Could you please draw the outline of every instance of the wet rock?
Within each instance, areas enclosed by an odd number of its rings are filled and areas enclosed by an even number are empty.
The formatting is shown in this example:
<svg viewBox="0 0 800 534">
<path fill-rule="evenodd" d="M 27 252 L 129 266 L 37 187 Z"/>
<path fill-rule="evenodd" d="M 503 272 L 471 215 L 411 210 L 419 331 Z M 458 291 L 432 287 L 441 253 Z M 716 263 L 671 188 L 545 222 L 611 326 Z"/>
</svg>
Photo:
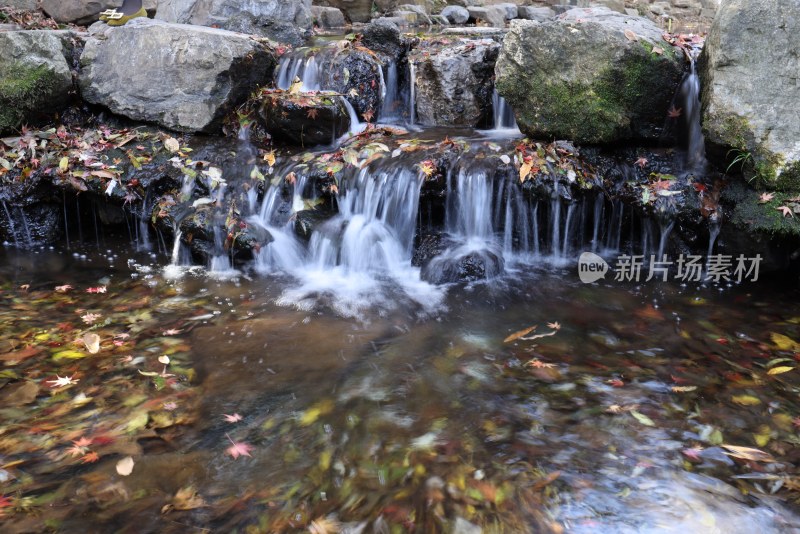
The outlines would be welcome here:
<svg viewBox="0 0 800 534">
<path fill-rule="evenodd" d="M 498 7 L 502 7 L 505 11 L 505 19 L 508 20 L 516 19 L 518 16 L 518 7 L 516 4 L 508 2 L 509 3 L 504 3 L 498 4 L 497 3 Z"/>
<path fill-rule="evenodd" d="M 313 6 L 311 9 L 316 25 L 323 29 L 342 28 L 346 26 L 346 23 L 344 15 L 341 10 L 333 7 Z"/>
<path fill-rule="evenodd" d="M 257 18 L 265 17 L 280 21 L 290 22 L 302 29 L 310 29 L 312 23 L 311 0 L 266 0 L 243 2 L 236 0 L 160 0 L 156 17 L 167 22 L 208 26 L 223 26 L 228 19 L 241 13 L 246 13 Z"/>
<path fill-rule="evenodd" d="M 660 28 L 648 20 L 619 14 L 605 8 L 572 9 L 559 18 L 542 23 L 531 21 L 514 21 L 504 43 L 496 68 L 496 84 L 499 92 L 515 110 L 519 127 L 527 136 L 564 138 L 587 143 L 610 143 L 623 140 L 654 141 L 661 136 L 665 118 L 683 73 L 683 54 L 663 41 Z M 653 53 L 656 46 L 663 52 Z"/>
<path fill-rule="evenodd" d="M 470 16 L 469 12 L 466 8 L 459 6 L 447 6 L 442 10 L 441 15 L 447 18 L 450 23 L 455 24 L 464 24 L 468 21 Z"/>
<path fill-rule="evenodd" d="M 366 26 L 362 32 L 362 37 L 361 41 L 362 45 L 376 52 L 380 53 L 398 61 L 408 48 L 407 42 L 402 38 L 400 30 L 397 24 L 388 20 L 383 19 L 379 19 Z"/>
<path fill-rule="evenodd" d="M 259 116 L 265 129 L 276 139 L 305 146 L 309 146 L 330 144 L 347 132 L 350 126 L 350 119 L 340 97 L 321 94 L 311 94 L 291 95 L 285 92 L 276 92 L 265 96 L 264 102 L 259 111 Z"/>
<path fill-rule="evenodd" d="M 465 245 L 458 245 L 448 249 L 440 255 L 435 257 L 422 267 L 421 275 L 422 279 L 434 284 L 438 284 L 462 282 L 470 282 L 492 278 L 504 272 L 504 259 L 501 251 L 489 247 L 478 249 Z"/>
<path fill-rule="evenodd" d="M 330 218 L 330 214 L 322 211 L 314 210 L 302 210 L 294 213 L 295 222 L 294 224 L 295 234 L 302 239 L 309 240 L 314 230 Z"/>
<path fill-rule="evenodd" d="M 306 32 L 294 24 L 288 21 L 266 16 L 257 16 L 243 12 L 235 15 L 225 21 L 221 27 L 224 29 L 235 32 L 264 37 L 276 42 L 289 44 L 293 46 L 299 46 L 305 43 L 306 39 Z"/>
<path fill-rule="evenodd" d="M 81 57 L 82 72 L 79 79 L 82 96 L 88 102 L 105 106 L 115 113 L 137 120 L 149 121 L 180 131 L 218 131 L 224 116 L 248 97 L 254 88 L 270 80 L 276 61 L 273 51 L 264 44 L 232 32 L 202 27 L 171 24 L 151 19 L 134 19 L 124 26 L 116 28 L 97 23 Z"/>
<path fill-rule="evenodd" d="M 37 117 L 58 111 L 68 103 L 73 86 L 72 74 L 70 70 L 74 33 L 65 31 L 43 31 L 18 31 L 0 32 L 0 83 L 0 133 L 15 129 L 24 121 L 29 122 Z"/>
<path fill-rule="evenodd" d="M 477 23 L 484 23 L 490 26 L 502 28 L 506 26 L 506 10 L 504 7 L 493 5 L 494 6 L 476 7 L 467 7 L 471 20 Z"/>
<path fill-rule="evenodd" d="M 372 19 L 373 0 L 319 0 L 314 2 L 315 6 L 325 6 L 339 9 L 343 13 L 346 18 L 352 22 L 368 22 Z"/>
<path fill-rule="evenodd" d="M 0 188 L 0 240 L 24 247 L 57 242 L 63 234 L 63 206 L 61 194 L 52 185 L 49 177 L 38 171 L 23 181 L 15 181 Z"/>
<path fill-rule="evenodd" d="M 41 0 L 40 5 L 41 9 L 48 15 L 60 23 L 72 23 L 85 25 L 97 21 L 100 13 L 108 9 L 121 7 L 124 0 Z M 154 12 L 158 6 L 158 0 L 143 0 L 143 7 L 150 12 Z"/>
<path fill-rule="evenodd" d="M 426 11 L 420 6 L 408 4 L 404 4 L 399 6 L 392 14 L 393 17 L 398 17 L 406 20 L 408 24 L 416 26 L 421 25 L 431 25 L 432 22 Z"/>
<path fill-rule="evenodd" d="M 491 98 L 493 87 L 493 69 L 500 47 L 498 43 L 490 40 L 471 40 L 448 45 L 436 50 L 424 50 L 416 52 L 411 59 L 417 65 L 416 88 L 416 115 L 418 122 L 424 125 L 476 126 L 486 119 L 491 112 Z"/>
<path fill-rule="evenodd" d="M 722 4 L 713 23 L 700 60 L 702 84 L 703 128 L 711 153 L 719 162 L 727 158 L 726 166 L 735 157 L 742 157 L 744 177 L 751 181 L 755 176 L 761 185 L 774 189 L 795 192 L 800 190 L 800 112 L 796 106 L 800 96 L 800 88 L 795 75 L 800 71 L 800 58 L 797 53 L 800 42 L 800 4 L 793 2 L 776 2 L 764 0 L 732 0 Z M 753 31 L 754 20 L 764 31 Z"/>
<path fill-rule="evenodd" d="M 376 57 L 364 47 L 348 47 L 342 50 L 337 50 L 333 57 L 326 61 L 324 77 L 322 87 L 344 95 L 360 117 L 376 116 L 381 107 L 382 99 L 380 78 L 382 66 Z"/>
</svg>

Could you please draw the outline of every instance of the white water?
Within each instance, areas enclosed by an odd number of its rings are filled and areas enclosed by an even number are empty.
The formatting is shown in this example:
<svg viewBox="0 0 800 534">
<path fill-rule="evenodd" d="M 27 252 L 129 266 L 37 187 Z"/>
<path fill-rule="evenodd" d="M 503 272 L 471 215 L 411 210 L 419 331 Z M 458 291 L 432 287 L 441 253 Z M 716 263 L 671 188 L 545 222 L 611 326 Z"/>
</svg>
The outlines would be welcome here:
<svg viewBox="0 0 800 534">
<path fill-rule="evenodd" d="M 705 144 L 701 126 L 700 81 L 694 60 L 692 59 L 689 72 L 682 82 L 679 94 L 683 105 L 683 115 L 686 133 L 686 145 L 687 149 L 686 162 L 686 171 L 702 176 L 706 174 L 707 164 L 705 152 Z"/>
<path fill-rule="evenodd" d="M 493 131 L 499 133 L 504 133 L 508 135 L 522 135 L 518 127 L 513 110 L 502 96 L 494 89 L 492 98 L 493 104 Z"/>
</svg>

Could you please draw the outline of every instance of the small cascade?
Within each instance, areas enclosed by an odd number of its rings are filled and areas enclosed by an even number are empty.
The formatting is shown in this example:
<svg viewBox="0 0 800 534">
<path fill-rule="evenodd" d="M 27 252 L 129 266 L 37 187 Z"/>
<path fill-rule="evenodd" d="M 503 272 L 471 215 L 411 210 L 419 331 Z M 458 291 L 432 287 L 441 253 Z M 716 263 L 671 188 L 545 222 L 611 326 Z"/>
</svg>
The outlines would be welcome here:
<svg viewBox="0 0 800 534">
<path fill-rule="evenodd" d="M 179 265 L 180 258 L 181 240 L 182 233 L 179 229 L 175 231 L 173 247 L 171 257 L 171 265 L 175 266 Z"/>
<path fill-rule="evenodd" d="M 408 63 L 409 69 L 409 103 L 408 107 L 409 119 L 409 124 L 413 126 L 416 122 L 416 64 L 410 59 Z"/>
<path fill-rule="evenodd" d="M 344 139 L 350 135 L 355 135 L 362 132 L 367 127 L 366 123 L 362 123 L 359 118 L 357 113 L 353 107 L 348 100 L 344 97 L 340 97 L 343 104 L 345 108 L 348 113 L 350 121 L 350 126 L 348 134 L 345 134 Z"/>
<path fill-rule="evenodd" d="M 299 49 L 296 51 L 285 55 L 281 57 L 275 78 L 277 87 L 283 90 L 288 90 L 296 78 L 300 78 L 302 82 L 302 91 L 320 91 L 320 69 L 315 55 L 308 55 L 308 51 L 304 49 Z"/>
<path fill-rule="evenodd" d="M 17 232 L 16 225 L 12 216 L 8 208 L 7 204 L 4 199 L 1 203 L 9 224 L 9 228 L 16 247 L 20 247 L 20 244 Z"/>
<path fill-rule="evenodd" d="M 685 170 L 689 173 L 702 176 L 706 173 L 707 162 L 705 152 L 705 144 L 701 126 L 700 80 L 696 70 L 695 58 L 691 58 L 690 71 L 684 78 L 681 84 L 679 92 L 680 102 L 677 106 L 683 108 L 683 116 L 686 153 Z"/>
<path fill-rule="evenodd" d="M 402 106 L 400 83 L 397 64 L 394 60 L 391 60 L 386 67 L 386 74 L 381 78 L 384 82 L 383 104 L 378 118 L 381 122 L 391 124 L 400 122 L 402 119 Z"/>
<path fill-rule="evenodd" d="M 519 132 L 513 109 L 508 104 L 504 98 L 494 89 L 492 98 L 494 115 L 493 128 L 494 131 L 506 131 Z"/>
</svg>

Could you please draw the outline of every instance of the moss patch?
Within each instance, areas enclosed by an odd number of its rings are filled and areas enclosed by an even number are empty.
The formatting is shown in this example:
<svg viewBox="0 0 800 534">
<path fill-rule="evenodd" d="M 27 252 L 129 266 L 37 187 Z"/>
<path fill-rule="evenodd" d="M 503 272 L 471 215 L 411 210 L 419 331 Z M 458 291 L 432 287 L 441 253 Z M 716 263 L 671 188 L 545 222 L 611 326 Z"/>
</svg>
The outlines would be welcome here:
<svg viewBox="0 0 800 534">
<path fill-rule="evenodd" d="M 0 132 L 6 131 L 16 128 L 25 119 L 27 114 L 38 110 L 42 105 L 42 99 L 48 97 L 58 85 L 57 77 L 45 64 L 35 67 L 27 66 L 19 63 L 15 63 L 0 70 Z"/>
<path fill-rule="evenodd" d="M 734 182 L 727 187 L 723 194 L 723 200 L 726 205 L 732 206 L 732 213 L 728 214 L 730 219 L 737 227 L 745 229 L 750 233 L 760 233 L 783 236 L 800 235 L 800 214 L 787 217 L 776 208 L 790 204 L 789 200 L 795 196 L 784 192 L 777 192 L 769 202 L 760 203 L 759 193 L 740 182 Z"/>
</svg>

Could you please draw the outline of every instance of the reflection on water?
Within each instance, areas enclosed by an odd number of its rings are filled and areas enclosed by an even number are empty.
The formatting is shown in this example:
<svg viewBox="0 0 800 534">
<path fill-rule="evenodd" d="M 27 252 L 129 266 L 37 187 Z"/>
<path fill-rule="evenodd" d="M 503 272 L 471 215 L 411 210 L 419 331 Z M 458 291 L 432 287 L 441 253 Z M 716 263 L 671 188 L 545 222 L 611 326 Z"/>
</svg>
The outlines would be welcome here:
<svg viewBox="0 0 800 534">
<path fill-rule="evenodd" d="M 2 518 L 13 532 L 43 531 L 48 523 L 63 532 L 83 531 L 88 523 L 115 532 L 187 532 L 196 528 L 218 531 L 276 532 L 302 530 L 361 532 L 653 532 L 788 532 L 800 527 L 792 499 L 798 439 L 794 418 L 800 415 L 793 341 L 800 339 L 800 316 L 795 293 L 755 284 L 729 288 L 702 288 L 667 285 L 579 284 L 575 270 L 520 269 L 493 282 L 448 288 L 442 307 L 421 319 L 413 304 L 360 310 L 363 322 L 340 316 L 315 299 L 306 307 L 282 307 L 288 288 L 280 277 L 258 276 L 219 280 L 192 275 L 176 280 L 163 279 L 157 268 L 135 267 L 130 271 L 111 253 L 81 257 L 52 251 L 24 252 L 0 251 L 0 284 L 5 325 L 0 355 L 5 371 L 21 371 L 34 383 L 51 375 L 36 373 L 35 356 L 18 361 L 7 354 L 41 342 L 35 336 L 77 319 L 76 310 L 89 309 L 110 321 L 93 332 L 126 331 L 132 340 L 98 355 L 59 364 L 65 373 L 83 373 L 79 383 L 61 394 L 44 387 L 25 409 L 34 411 L 83 394 L 93 398 L 138 379 L 154 398 L 168 390 L 179 407 L 165 423 L 162 409 L 143 399 L 144 427 L 103 425 L 113 398 L 64 411 L 59 423 L 116 435 L 118 449 L 103 448 L 96 463 L 71 462 L 63 450 L 82 433 L 30 421 L 22 409 L 5 408 L 0 446 L 3 493 L 31 506 L 14 508 Z M 139 370 L 161 370 L 147 363 L 171 345 L 177 381 L 158 391 L 130 367 L 140 357 Z M 722 444 L 758 448 L 772 456 L 772 463 L 737 459 L 725 453 Z M 8 432 L 36 432 L 38 447 L 21 448 Z M 115 474 L 115 463 L 130 453 L 137 464 L 129 478 Z M 92 359 L 98 378 L 116 364 L 123 373 L 97 382 L 81 366 Z M 229 457 L 230 440 L 252 445 L 251 456 Z M 80 289 L 105 284 L 109 292 L 97 297 Z M 512 333 L 535 325 L 525 338 L 503 342 Z M 61 297 L 52 288 L 68 284 L 79 290 Z M 42 431 L 65 441 L 64 445 L 41 441 Z M 228 423 L 222 414 L 239 414 L 242 420 Z M 6 388 L 19 382 L 6 374 Z M 776 366 L 793 369 L 771 375 Z M 125 435 L 136 438 L 124 449 Z M 376 279 L 376 294 L 386 287 Z"/>
</svg>

